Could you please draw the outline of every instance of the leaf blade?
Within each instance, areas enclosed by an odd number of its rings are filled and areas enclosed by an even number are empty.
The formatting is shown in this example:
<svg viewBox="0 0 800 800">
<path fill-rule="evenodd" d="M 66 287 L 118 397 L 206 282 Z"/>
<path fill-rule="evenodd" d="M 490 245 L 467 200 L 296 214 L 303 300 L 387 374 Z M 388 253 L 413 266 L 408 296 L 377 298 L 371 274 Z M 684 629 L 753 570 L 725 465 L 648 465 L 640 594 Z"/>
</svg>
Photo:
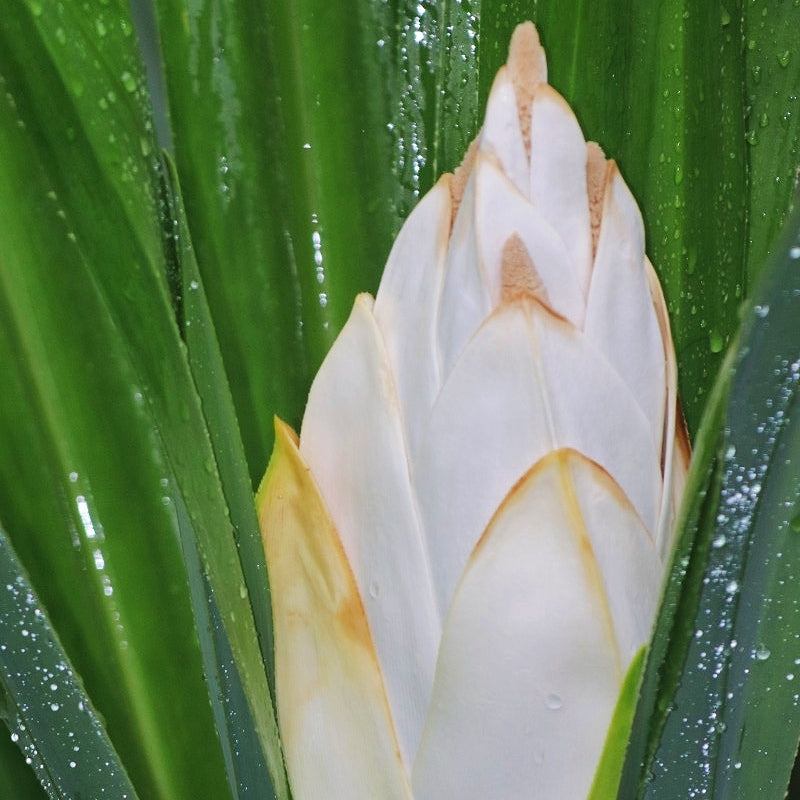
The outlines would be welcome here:
<svg viewBox="0 0 800 800">
<path fill-rule="evenodd" d="M 11 730 L 11 738 L 22 750 L 50 797 L 66 800 L 70 797 L 107 795 L 135 800 L 137 796 L 124 768 L 64 651 L 31 585 L 4 532 L 0 530 L 0 606 L 0 703 L 4 720 Z"/>
<path fill-rule="evenodd" d="M 793 674 L 792 628 L 798 624 L 791 584 L 797 574 L 800 552 L 791 524 L 800 500 L 800 470 L 793 459 L 798 439 L 798 383 L 800 336 L 796 323 L 800 294 L 795 260 L 789 241 L 796 247 L 800 215 L 793 215 L 791 234 L 765 274 L 745 321 L 736 357 L 721 376 L 699 440 L 690 492 L 684 518 L 686 523 L 653 641 L 653 657 L 647 667 L 638 722 L 650 721 L 639 732 L 639 744 L 629 754 L 620 797 L 668 798 L 700 790 L 713 797 L 783 797 L 793 763 L 800 726 L 800 718 L 789 673 Z M 780 736 L 769 735 L 779 708 L 783 723 Z"/>
</svg>

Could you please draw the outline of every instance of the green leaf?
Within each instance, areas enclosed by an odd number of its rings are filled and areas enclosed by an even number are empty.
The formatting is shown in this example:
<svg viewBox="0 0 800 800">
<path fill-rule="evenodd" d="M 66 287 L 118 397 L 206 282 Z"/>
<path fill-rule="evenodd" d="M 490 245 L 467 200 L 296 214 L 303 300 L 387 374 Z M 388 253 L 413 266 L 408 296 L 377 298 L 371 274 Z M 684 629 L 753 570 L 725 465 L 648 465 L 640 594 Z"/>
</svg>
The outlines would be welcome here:
<svg viewBox="0 0 800 800">
<path fill-rule="evenodd" d="M 215 458 L 171 306 L 161 225 L 159 163 L 151 143 L 138 66 L 125 6 L 103 11 L 95 20 L 76 8 L 74 20 L 62 7 L 33 5 L 2 16 L 0 64 L 6 99 L 0 131 L 0 206 L 8 210 L 0 234 L 3 255 L 0 273 L 0 358 L 9 366 L 0 398 L 0 432 L 4 457 L 0 466 L 0 499 L 10 535 L 49 608 L 58 609 L 55 622 L 140 793 L 149 797 L 225 796 L 226 778 L 208 702 L 195 634 L 181 536 L 187 526 L 209 579 L 265 752 L 275 754 L 277 736 L 268 687 L 224 495 L 214 465 Z M 273 754 L 270 764 L 280 783 L 282 764 Z M 47 538 L 27 535 L 30 530 L 54 531 Z"/>
<path fill-rule="evenodd" d="M 109 734 L 139 792 L 146 797 L 193 797 L 211 787 L 224 791 L 223 772 L 199 661 L 181 551 L 164 497 L 169 497 L 173 480 L 155 418 L 181 420 L 181 394 L 164 378 L 179 373 L 180 355 L 161 270 L 162 246 L 151 177 L 156 167 L 124 119 L 138 116 L 137 131 L 147 132 L 140 99 L 125 85 L 140 85 L 134 42 L 122 16 L 106 6 L 96 17 L 55 4 L 15 4 L 0 19 L 0 73 L 4 87 L 0 115 L 0 206 L 4 209 L 0 240 L 0 359 L 4 365 L 0 410 L 0 503 L 7 531 L 92 698 L 106 720 Z"/>
<path fill-rule="evenodd" d="M 619 696 L 609 728 L 598 768 L 587 800 L 608 800 L 616 795 L 620 780 L 637 704 L 639 688 L 645 663 L 646 647 L 642 647 L 631 661 L 621 687 Z"/>
<path fill-rule="evenodd" d="M 800 162 L 800 53 L 797 49 L 797 32 L 800 27 L 800 4 L 770 0 L 746 3 L 744 7 L 744 41 L 745 85 L 747 104 L 746 137 L 750 183 L 748 217 L 748 249 L 747 260 L 748 282 L 754 280 L 777 243 L 789 210 L 795 199 L 797 173 Z"/>
<path fill-rule="evenodd" d="M 8 800 L 47 800 L 47 794 L 37 779 L 35 773 L 26 762 L 22 753 L 16 744 L 12 742 L 9 736 L 4 735 L 0 737 L 0 795 Z"/>
<path fill-rule="evenodd" d="M 99 797 L 104 796 L 134 800 L 137 796 L 100 720 L 73 669 L 31 585 L 4 532 L 0 529 L 0 673 L 0 715 L 11 729 L 11 740 L 19 746 L 51 798 Z"/>
<path fill-rule="evenodd" d="M 767 269 L 746 311 L 741 336 L 720 378 L 701 430 L 687 496 L 684 530 L 653 641 L 620 797 L 672 798 L 699 795 L 716 798 L 784 798 L 800 732 L 795 641 L 800 622 L 795 586 L 800 578 L 800 467 L 795 458 L 800 449 L 800 275 L 800 214 L 794 213 L 788 237 Z"/>
<path fill-rule="evenodd" d="M 177 165 L 184 191 L 188 219 L 231 385 L 253 485 L 261 478 L 272 446 L 274 413 L 297 426 L 312 376 L 348 314 L 356 292 L 375 288 L 388 249 L 395 216 L 391 211 L 392 176 L 385 102 L 364 38 L 371 30 L 372 4 L 236 2 L 170 0 L 156 5 Z"/>
<path fill-rule="evenodd" d="M 273 679 L 269 690 L 274 692 L 271 607 L 263 548 L 239 432 L 222 361 L 187 226 L 174 165 L 165 158 L 165 199 L 170 212 L 165 222 L 173 234 L 174 251 L 168 268 L 174 279 L 179 326 L 186 345 L 189 363 L 202 404 L 203 415 L 210 434 L 215 461 L 205 464 L 208 473 L 219 474 L 241 560 L 244 582 L 239 589 L 249 597 L 267 678 Z M 248 702 L 214 594 L 200 560 L 186 508 L 178 504 L 178 519 L 207 681 L 212 685 L 211 699 L 233 795 L 240 796 L 256 790 L 260 796 L 275 796 Z M 282 757 L 277 739 L 271 741 L 270 764 L 282 774 Z M 262 670 L 257 649 L 248 650 L 253 673 Z M 271 705 L 269 693 L 262 694 L 256 700 Z"/>
</svg>

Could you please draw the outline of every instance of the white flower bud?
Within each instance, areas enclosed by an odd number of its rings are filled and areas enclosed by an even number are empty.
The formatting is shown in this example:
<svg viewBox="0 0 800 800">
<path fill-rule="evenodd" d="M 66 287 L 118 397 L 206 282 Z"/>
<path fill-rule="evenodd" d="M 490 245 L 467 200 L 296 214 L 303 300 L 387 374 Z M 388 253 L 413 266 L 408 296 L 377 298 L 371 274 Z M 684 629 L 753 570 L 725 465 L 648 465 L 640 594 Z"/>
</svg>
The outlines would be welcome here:
<svg viewBox="0 0 800 800">
<path fill-rule="evenodd" d="M 566 101 L 546 83 L 545 56 L 530 22 L 514 33 L 507 66 L 501 69 L 490 92 L 484 127 L 455 175 L 444 175 L 410 215 L 393 248 L 376 299 L 361 295 L 312 386 L 299 441 L 279 422 L 276 449 L 258 498 L 273 597 L 279 727 L 296 800 L 416 798 L 581 800 L 588 793 L 623 679 L 633 656 L 650 639 L 689 452 L 678 407 L 674 356 L 663 295 L 644 250 L 643 220 L 615 164 L 584 138 Z"/>
</svg>

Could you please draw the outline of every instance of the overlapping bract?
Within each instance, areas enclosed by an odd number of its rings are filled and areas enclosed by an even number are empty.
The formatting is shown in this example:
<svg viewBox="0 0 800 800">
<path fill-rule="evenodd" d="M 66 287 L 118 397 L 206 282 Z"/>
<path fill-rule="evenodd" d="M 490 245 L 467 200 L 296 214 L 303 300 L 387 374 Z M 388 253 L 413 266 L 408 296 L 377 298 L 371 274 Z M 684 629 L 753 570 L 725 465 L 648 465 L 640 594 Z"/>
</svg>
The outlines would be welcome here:
<svg viewBox="0 0 800 800">
<path fill-rule="evenodd" d="M 644 249 L 642 217 L 615 164 L 584 138 L 568 104 L 547 84 L 545 59 L 534 27 L 528 22 L 514 33 L 508 62 L 495 79 L 481 133 L 455 175 L 445 175 L 417 206 L 397 238 L 375 301 L 363 294 L 313 383 L 299 440 L 279 422 L 276 449 L 258 498 L 274 604 L 278 715 L 290 779 L 297 800 L 324 798 L 583 798 L 588 792 L 623 678 L 633 655 L 649 639 L 688 455 L 676 394 L 675 363 L 663 296 Z"/>
</svg>

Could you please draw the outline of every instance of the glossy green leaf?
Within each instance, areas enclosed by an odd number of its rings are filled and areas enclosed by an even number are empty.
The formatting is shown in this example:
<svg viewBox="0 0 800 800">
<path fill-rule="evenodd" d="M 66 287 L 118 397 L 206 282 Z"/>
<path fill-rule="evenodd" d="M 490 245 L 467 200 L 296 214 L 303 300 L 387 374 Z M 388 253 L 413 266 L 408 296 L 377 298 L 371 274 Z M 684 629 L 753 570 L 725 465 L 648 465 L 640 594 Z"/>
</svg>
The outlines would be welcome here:
<svg viewBox="0 0 800 800">
<path fill-rule="evenodd" d="M 0 715 L 11 730 L 11 741 L 17 744 L 51 798 L 99 797 L 104 796 L 134 800 L 137 796 L 99 718 L 72 667 L 31 585 L 4 532 L 0 529 L 0 674 Z M 14 798 L 9 792 L 4 797 Z"/>
<path fill-rule="evenodd" d="M 47 794 L 37 779 L 35 773 L 25 761 L 25 758 L 16 743 L 12 742 L 9 736 L 3 735 L 0 739 L 0 796 L 13 800 L 47 800 Z"/>
<path fill-rule="evenodd" d="M 10 211 L 1 227 L 0 312 L 2 360 L 9 365 L 0 402 L 2 449 L 0 496 L 10 535 L 49 608 L 58 609 L 55 622 L 141 794 L 151 797 L 224 796 L 226 780 L 199 659 L 179 530 L 189 525 L 231 644 L 263 748 L 274 755 L 276 734 L 268 687 L 225 499 L 215 468 L 213 452 L 168 293 L 157 159 L 151 140 L 135 48 L 125 7 L 106 8 L 97 18 L 38 3 L 3 15 L 0 67 L 5 93 L 0 131 L 0 204 Z M 36 528 L 54 531 L 46 538 L 27 534 Z M 279 776 L 283 767 L 273 755 L 271 766 Z"/>
<path fill-rule="evenodd" d="M 188 219 L 233 392 L 253 485 L 263 473 L 272 444 L 273 414 L 298 424 L 312 375 L 348 314 L 356 291 L 375 288 L 389 244 L 393 224 L 389 141 L 384 97 L 363 39 L 371 32 L 372 4 L 232 2 L 170 0 L 157 5 L 176 161 L 184 190 Z"/>
<path fill-rule="evenodd" d="M 791 204 L 796 200 L 795 195 L 800 153 L 800 55 L 797 32 L 800 28 L 800 3 L 777 0 L 752 0 L 745 4 L 743 28 L 746 96 L 747 100 L 746 139 L 750 181 L 748 216 L 748 255 L 747 260 L 748 282 L 755 278 L 776 244 Z"/>
<path fill-rule="evenodd" d="M 152 382 L 146 363 L 168 372 L 157 322 L 169 319 L 164 311 L 148 314 L 148 308 L 168 308 L 165 286 L 156 268 L 161 258 L 161 235 L 147 176 L 155 173 L 139 139 L 115 112 L 138 118 L 137 128 L 144 134 L 146 121 L 136 91 L 128 92 L 124 82 L 139 86 L 134 46 L 119 17 L 110 17 L 110 8 L 95 22 L 79 11 L 17 4 L 0 19 L 0 67 L 5 95 L 0 110 L 0 202 L 6 211 L 0 231 L 0 358 L 4 365 L 0 409 L 0 505 L 8 532 L 94 702 L 107 721 L 109 734 L 142 796 L 190 797 L 203 786 L 218 786 L 221 769 L 196 646 L 179 543 L 162 497 L 168 497 L 170 476 L 151 405 L 171 399 Z M 188 731 L 188 723 L 206 734 L 200 745 Z M 202 763 L 196 771 L 183 767 L 201 751 Z M 91 48 L 80 33 L 92 23 Z M 97 25 L 105 31 L 104 39 L 96 40 Z M 107 57 L 108 68 L 100 67 L 100 53 Z M 169 416 L 181 419 L 176 407 Z"/>
<path fill-rule="evenodd" d="M 800 624 L 796 587 L 800 576 L 800 462 L 800 325 L 800 213 L 791 219 L 791 232 L 763 276 L 746 315 L 740 338 L 721 376 L 701 432 L 690 482 L 685 524 L 645 674 L 643 693 L 620 797 L 668 798 L 698 796 L 718 798 L 783 798 L 800 736 L 800 696 L 797 689 L 796 639 Z"/>
<path fill-rule="evenodd" d="M 609 728 L 598 768 L 593 781 L 587 800 L 607 800 L 614 797 L 618 789 L 638 700 L 640 684 L 645 663 L 646 647 L 642 647 L 634 657 L 625 676 Z"/>
<path fill-rule="evenodd" d="M 271 608 L 264 553 L 237 423 L 221 357 L 187 226 L 174 165 L 167 159 L 165 194 L 171 211 L 166 221 L 173 233 L 174 249 L 168 259 L 168 270 L 174 277 L 176 314 L 212 443 L 215 460 L 204 465 L 208 473 L 219 474 L 242 564 L 244 582 L 239 589 L 250 598 L 262 658 L 268 678 L 273 676 Z M 256 791 L 261 798 L 275 795 L 237 667 L 212 589 L 205 574 L 189 522 L 190 513 L 180 503 L 177 507 L 178 520 L 207 681 L 211 687 L 211 699 L 233 796 L 238 797 Z M 254 673 L 263 667 L 258 660 L 259 649 L 251 648 L 248 653 Z M 282 757 L 276 739 L 271 756 L 273 765 L 280 764 Z M 260 700 L 270 702 L 268 695 Z"/>
</svg>

